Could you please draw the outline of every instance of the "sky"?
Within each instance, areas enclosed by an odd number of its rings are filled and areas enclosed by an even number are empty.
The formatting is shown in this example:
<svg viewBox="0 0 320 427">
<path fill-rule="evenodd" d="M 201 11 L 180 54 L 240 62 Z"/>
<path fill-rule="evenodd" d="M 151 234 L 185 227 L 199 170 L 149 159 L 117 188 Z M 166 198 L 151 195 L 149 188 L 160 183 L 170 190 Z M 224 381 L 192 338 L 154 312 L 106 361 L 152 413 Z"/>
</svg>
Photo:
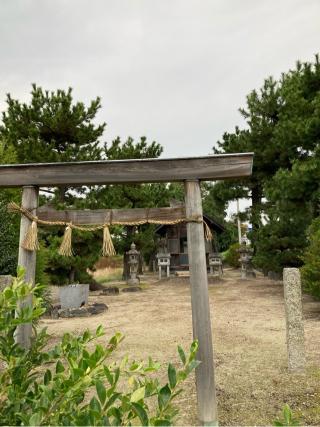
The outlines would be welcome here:
<svg viewBox="0 0 320 427">
<path fill-rule="evenodd" d="M 320 48 L 320 0 L 312 0 L 104 0 L 0 0 L 0 65 L 0 111 L 4 111 L 6 92 L 22 101 L 28 101 L 32 82 L 50 90 L 73 87 L 75 99 L 87 102 L 99 95 L 103 101 L 97 120 L 108 124 L 102 141 L 110 141 L 118 135 L 122 138 L 146 136 L 150 142 L 155 140 L 164 147 L 163 157 L 201 156 L 212 153 L 212 148 L 226 131 L 232 132 L 236 125 L 245 126 L 237 109 L 245 105 L 246 95 L 252 90 L 261 86 L 265 78 L 271 75 L 278 78 L 282 72 L 294 68 L 296 60 L 311 61 Z"/>
</svg>

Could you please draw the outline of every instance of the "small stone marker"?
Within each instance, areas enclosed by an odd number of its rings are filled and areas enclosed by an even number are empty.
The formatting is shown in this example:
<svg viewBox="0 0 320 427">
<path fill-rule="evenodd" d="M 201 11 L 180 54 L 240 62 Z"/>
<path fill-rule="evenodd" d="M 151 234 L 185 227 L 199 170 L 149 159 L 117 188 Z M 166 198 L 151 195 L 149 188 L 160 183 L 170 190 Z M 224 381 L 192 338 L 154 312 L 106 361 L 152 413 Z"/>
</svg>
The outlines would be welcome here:
<svg viewBox="0 0 320 427">
<path fill-rule="evenodd" d="M 103 303 L 93 303 L 93 304 L 85 306 L 78 308 L 66 308 L 64 309 L 62 308 L 54 310 L 54 311 L 51 316 L 54 318 L 65 318 L 84 317 L 88 317 L 94 315 L 100 314 L 108 309 L 107 305 Z"/>
<path fill-rule="evenodd" d="M 101 295 L 119 295 L 119 288 L 115 286 L 107 286 L 109 287 L 105 287 L 100 294 Z"/>
<path fill-rule="evenodd" d="M 132 287 L 127 287 L 122 289 L 122 292 L 138 292 L 142 290 L 142 288 L 137 286 L 130 286 Z"/>
<path fill-rule="evenodd" d="M 284 268 L 283 273 L 284 295 L 286 319 L 287 340 L 288 360 L 288 367 L 290 371 L 299 371 L 304 370 L 306 362 L 305 355 L 304 332 L 301 296 L 301 285 L 300 272 L 298 268 Z"/>
</svg>

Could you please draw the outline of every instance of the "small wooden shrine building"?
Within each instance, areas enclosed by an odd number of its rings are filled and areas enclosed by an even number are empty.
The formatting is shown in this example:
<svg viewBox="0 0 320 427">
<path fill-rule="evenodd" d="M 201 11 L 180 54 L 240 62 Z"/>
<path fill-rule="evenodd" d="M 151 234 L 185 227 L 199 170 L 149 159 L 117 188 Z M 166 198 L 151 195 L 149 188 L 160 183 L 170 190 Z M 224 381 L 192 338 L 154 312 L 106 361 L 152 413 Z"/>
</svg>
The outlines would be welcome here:
<svg viewBox="0 0 320 427">
<path fill-rule="evenodd" d="M 187 237 L 187 228 L 186 223 L 177 223 L 179 224 L 165 225 L 160 225 L 157 227 L 155 232 L 157 236 L 165 241 L 167 249 L 171 256 L 170 263 L 170 270 L 174 271 L 181 270 L 188 270 L 189 268 Z M 213 252 L 218 252 L 217 239 L 215 238 L 225 230 L 223 226 L 207 215 L 204 214 L 202 219 L 206 222 L 210 229 L 213 237 L 212 241 L 205 240 L 205 248 L 207 265 L 208 267 L 208 262 L 209 254 Z"/>
</svg>

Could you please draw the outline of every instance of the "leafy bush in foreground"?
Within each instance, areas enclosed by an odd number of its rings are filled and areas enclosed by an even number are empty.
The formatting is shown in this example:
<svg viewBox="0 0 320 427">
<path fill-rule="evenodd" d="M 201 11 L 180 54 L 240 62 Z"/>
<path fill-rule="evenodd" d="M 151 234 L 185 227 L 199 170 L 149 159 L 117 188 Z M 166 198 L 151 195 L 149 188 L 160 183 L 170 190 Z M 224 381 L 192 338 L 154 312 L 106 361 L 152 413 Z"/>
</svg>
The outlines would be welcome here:
<svg viewBox="0 0 320 427">
<path fill-rule="evenodd" d="M 100 325 L 94 334 L 86 330 L 80 337 L 65 333 L 60 343 L 48 350 L 48 336 L 45 330 L 35 333 L 30 350 L 24 350 L 15 343 L 14 336 L 16 327 L 21 324 L 36 321 L 44 311 L 41 298 L 35 296 L 40 294 L 41 286 L 33 287 L 23 281 L 23 271 L 19 270 L 17 278 L 0 295 L 0 425 L 7 425 L 139 425 L 171 425 L 178 412 L 172 402 L 181 391 L 180 385 L 199 363 L 195 358 L 198 346 L 196 342 L 192 343 L 189 354 L 185 355 L 181 347 L 178 348 L 182 366 L 178 371 L 172 364 L 168 364 L 168 382 L 162 386 L 154 374 L 161 366 L 150 358 L 147 363 L 131 361 L 126 357 L 119 363 L 109 361 L 111 356 L 123 338 L 118 332 L 104 346 L 95 342 L 105 335 Z M 19 309 L 19 301 L 31 296 L 33 303 L 33 307 Z"/>
</svg>

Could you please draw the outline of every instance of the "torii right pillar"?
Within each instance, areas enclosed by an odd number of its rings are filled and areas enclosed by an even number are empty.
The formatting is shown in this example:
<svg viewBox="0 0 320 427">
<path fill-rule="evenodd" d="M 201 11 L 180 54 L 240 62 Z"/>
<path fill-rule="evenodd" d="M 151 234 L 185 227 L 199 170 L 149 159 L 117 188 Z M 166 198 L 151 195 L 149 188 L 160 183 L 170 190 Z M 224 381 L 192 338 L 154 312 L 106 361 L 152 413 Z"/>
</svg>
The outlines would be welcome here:
<svg viewBox="0 0 320 427">
<path fill-rule="evenodd" d="M 215 385 L 213 351 L 208 286 L 206 258 L 204 236 L 203 221 L 199 222 L 187 222 L 187 229 L 188 251 L 190 277 L 192 313 L 193 331 L 193 338 L 198 340 L 199 344 L 199 348 L 196 359 L 202 362 L 196 369 L 196 381 L 198 412 L 199 421 L 204 425 L 218 425 L 217 406 Z M 187 218 L 203 218 L 200 184 L 198 180 L 189 180 L 185 182 L 185 196 L 186 214 Z"/>
</svg>

